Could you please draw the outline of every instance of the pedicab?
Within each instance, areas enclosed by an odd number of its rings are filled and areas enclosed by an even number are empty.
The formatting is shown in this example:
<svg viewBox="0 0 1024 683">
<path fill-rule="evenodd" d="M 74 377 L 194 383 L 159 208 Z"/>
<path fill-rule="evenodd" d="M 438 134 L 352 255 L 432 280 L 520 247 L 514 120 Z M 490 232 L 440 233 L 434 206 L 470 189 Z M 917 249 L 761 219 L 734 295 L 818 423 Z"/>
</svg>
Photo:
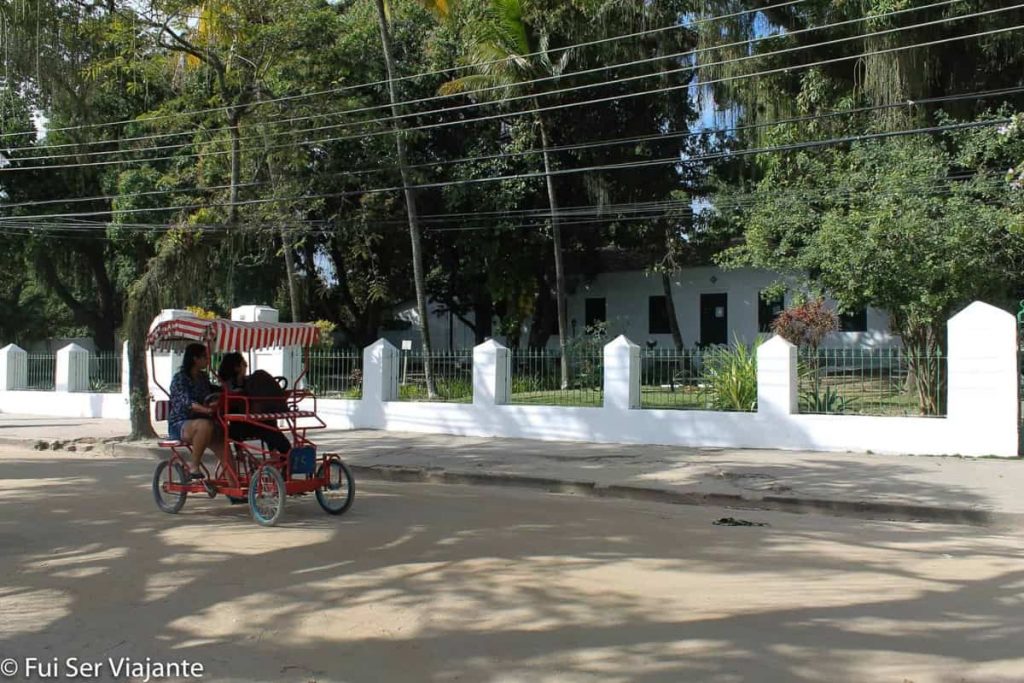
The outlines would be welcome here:
<svg viewBox="0 0 1024 683">
<path fill-rule="evenodd" d="M 167 398 L 156 402 L 155 416 L 158 421 L 168 418 L 170 393 L 156 381 L 155 352 L 180 349 L 191 343 L 203 343 L 210 354 L 232 352 L 248 354 L 251 362 L 253 350 L 301 346 L 304 350 L 303 370 L 290 388 L 285 377 L 277 377 L 282 392 L 271 398 L 251 396 L 223 388 L 210 400 L 227 457 L 211 473 L 201 464 L 204 480 L 191 479 L 191 452 L 189 443 L 170 439 L 159 441 L 160 446 L 170 450 L 169 457 L 158 464 L 152 482 L 153 495 L 160 510 L 173 515 L 181 510 L 190 494 L 202 494 L 213 498 L 220 494 L 235 502 L 247 502 L 254 521 L 265 526 L 272 526 L 282 518 L 286 497 L 314 493 L 318 504 L 329 514 L 340 515 L 349 509 L 354 499 L 355 484 L 349 469 L 337 453 L 318 454 L 316 444 L 308 438 L 308 432 L 327 427 L 317 413 L 317 397 L 300 383 L 309 368 L 309 349 L 318 339 L 318 329 L 312 324 L 296 323 L 242 322 L 219 319 L 180 318 L 155 323 L 146 339 L 152 378 Z M 232 424 L 245 424 L 278 431 L 288 437 L 291 447 L 287 454 L 270 451 L 266 442 L 231 439 Z"/>
</svg>

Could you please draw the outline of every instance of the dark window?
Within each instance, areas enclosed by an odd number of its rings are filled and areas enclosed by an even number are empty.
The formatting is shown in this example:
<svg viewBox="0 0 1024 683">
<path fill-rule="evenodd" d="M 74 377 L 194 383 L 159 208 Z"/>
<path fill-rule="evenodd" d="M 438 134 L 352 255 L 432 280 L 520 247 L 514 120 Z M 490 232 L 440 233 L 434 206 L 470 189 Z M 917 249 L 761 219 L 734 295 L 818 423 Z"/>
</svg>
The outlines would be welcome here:
<svg viewBox="0 0 1024 683">
<path fill-rule="evenodd" d="M 771 332 L 771 325 L 778 316 L 784 309 L 784 296 L 779 296 L 775 298 L 766 299 L 763 295 L 759 295 L 758 318 L 759 331 L 763 333 L 767 333 Z"/>
<path fill-rule="evenodd" d="M 587 298 L 585 301 L 585 324 L 588 328 L 600 323 L 605 323 L 607 319 L 606 316 L 606 298 Z"/>
<path fill-rule="evenodd" d="M 649 299 L 649 334 L 667 334 L 671 333 L 666 300 L 666 296 L 651 296 Z"/>
<path fill-rule="evenodd" d="M 840 329 L 844 332 L 867 332 L 867 320 L 866 309 L 861 309 L 839 315 Z"/>
</svg>

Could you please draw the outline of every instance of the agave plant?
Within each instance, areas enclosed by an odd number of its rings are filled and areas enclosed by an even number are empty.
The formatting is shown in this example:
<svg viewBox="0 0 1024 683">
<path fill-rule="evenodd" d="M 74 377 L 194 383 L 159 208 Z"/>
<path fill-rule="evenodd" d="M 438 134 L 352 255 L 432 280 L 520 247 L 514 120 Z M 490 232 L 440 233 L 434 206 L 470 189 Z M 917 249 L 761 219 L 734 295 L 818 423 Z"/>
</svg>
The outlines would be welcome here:
<svg viewBox="0 0 1024 683">
<path fill-rule="evenodd" d="M 826 386 L 814 391 L 805 392 L 800 398 L 803 412 L 825 414 L 843 414 L 848 412 L 856 405 L 857 399 L 852 397 L 845 397 L 835 388 Z"/>
</svg>

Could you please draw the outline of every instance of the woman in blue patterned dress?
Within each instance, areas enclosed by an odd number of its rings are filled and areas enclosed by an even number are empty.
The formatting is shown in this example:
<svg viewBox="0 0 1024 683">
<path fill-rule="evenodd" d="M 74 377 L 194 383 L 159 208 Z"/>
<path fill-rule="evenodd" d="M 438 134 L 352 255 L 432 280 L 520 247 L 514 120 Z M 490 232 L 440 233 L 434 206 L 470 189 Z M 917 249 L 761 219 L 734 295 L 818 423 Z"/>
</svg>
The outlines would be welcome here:
<svg viewBox="0 0 1024 683">
<path fill-rule="evenodd" d="M 203 454 L 208 446 L 223 463 L 224 451 L 220 430 L 214 418 L 214 409 L 206 404 L 207 397 L 215 391 L 208 378 L 209 356 L 204 345 L 195 343 L 186 348 L 181 369 L 173 378 L 170 388 L 169 434 L 171 438 L 191 445 L 193 462 L 191 478 L 202 479 L 203 475 L 200 466 Z"/>
</svg>

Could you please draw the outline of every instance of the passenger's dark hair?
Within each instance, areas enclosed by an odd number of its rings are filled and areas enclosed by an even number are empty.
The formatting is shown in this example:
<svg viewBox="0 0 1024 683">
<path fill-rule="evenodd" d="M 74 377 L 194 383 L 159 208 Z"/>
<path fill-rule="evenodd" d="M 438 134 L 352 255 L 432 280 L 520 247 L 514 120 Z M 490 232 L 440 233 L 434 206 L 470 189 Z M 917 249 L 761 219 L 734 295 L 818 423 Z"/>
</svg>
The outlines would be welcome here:
<svg viewBox="0 0 1024 683">
<path fill-rule="evenodd" d="M 197 359 L 206 356 L 207 350 L 203 344 L 193 343 L 187 346 L 185 350 L 182 366 L 182 371 L 186 374 L 190 374 Z"/>
<path fill-rule="evenodd" d="M 224 355 L 217 371 L 217 375 L 220 380 L 225 383 L 231 382 L 235 379 L 239 367 L 243 364 L 244 360 L 243 355 L 237 352 L 232 352 Z"/>
</svg>

